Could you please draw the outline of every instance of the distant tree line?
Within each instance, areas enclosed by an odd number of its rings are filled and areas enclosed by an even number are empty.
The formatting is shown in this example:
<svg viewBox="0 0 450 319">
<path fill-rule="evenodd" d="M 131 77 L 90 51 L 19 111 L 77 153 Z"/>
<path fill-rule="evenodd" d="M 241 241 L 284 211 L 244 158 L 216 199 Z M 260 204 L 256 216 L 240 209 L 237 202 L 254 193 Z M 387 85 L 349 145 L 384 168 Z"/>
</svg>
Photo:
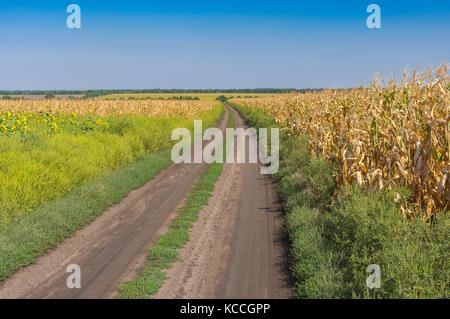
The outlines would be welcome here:
<svg viewBox="0 0 450 319">
<path fill-rule="evenodd" d="M 158 100 L 200 100 L 200 98 L 199 97 L 187 96 L 169 96 L 167 97 L 153 97 L 155 98 L 149 97 L 145 97 L 145 99 Z M 142 98 L 140 97 L 129 96 L 131 97 L 125 97 L 120 99 L 137 100 L 141 99 Z"/>
</svg>

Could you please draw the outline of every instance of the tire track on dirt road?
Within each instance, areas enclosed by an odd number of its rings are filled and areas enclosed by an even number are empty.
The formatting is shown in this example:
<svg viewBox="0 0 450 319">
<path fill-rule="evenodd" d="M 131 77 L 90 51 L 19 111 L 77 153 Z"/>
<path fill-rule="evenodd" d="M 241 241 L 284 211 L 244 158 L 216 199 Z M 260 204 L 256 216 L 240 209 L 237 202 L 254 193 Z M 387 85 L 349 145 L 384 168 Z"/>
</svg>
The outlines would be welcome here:
<svg viewBox="0 0 450 319">
<path fill-rule="evenodd" d="M 207 205 L 199 215 L 199 219 L 191 230 L 190 240 L 184 248 L 180 250 L 180 261 L 175 263 L 167 272 L 168 278 L 154 298 L 203 299 L 213 298 L 224 299 L 260 299 L 264 298 L 277 299 L 293 298 L 293 285 L 289 275 L 287 257 L 287 245 L 284 239 L 284 219 L 275 183 L 271 175 L 260 175 L 260 164 L 238 164 L 224 164 L 223 172 Z M 236 127 L 246 128 L 247 126 L 243 118 L 234 109 L 230 108 L 234 115 Z"/>
<path fill-rule="evenodd" d="M 174 164 L 161 172 L 139 189 L 132 191 L 118 204 L 109 209 L 91 223 L 61 243 L 54 249 L 37 259 L 35 263 L 20 270 L 0 284 L 0 298 L 49 298 L 65 299 L 110 298 L 115 296 L 118 285 L 135 278 L 146 261 L 148 254 L 147 249 L 152 246 L 155 240 L 167 231 L 170 223 L 177 215 L 177 209 L 182 205 L 189 190 L 207 169 L 208 164 Z M 70 274 L 66 272 L 67 266 L 75 263 L 81 267 L 81 289 L 69 289 L 65 283 Z M 223 115 L 218 126 L 222 131 L 226 128 L 228 116 L 228 110 Z"/>
</svg>

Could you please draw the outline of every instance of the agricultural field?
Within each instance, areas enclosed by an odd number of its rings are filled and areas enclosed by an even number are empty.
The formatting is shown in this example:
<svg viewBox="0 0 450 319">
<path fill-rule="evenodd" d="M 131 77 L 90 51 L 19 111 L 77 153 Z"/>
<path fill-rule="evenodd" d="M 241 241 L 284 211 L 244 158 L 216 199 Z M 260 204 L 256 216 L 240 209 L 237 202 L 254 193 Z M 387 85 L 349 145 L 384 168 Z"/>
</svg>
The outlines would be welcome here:
<svg viewBox="0 0 450 319">
<path fill-rule="evenodd" d="M 381 80 L 375 81 L 370 88 L 362 88 L 350 90 L 327 90 L 315 93 L 296 94 L 254 99 L 231 99 L 231 103 L 258 109 L 272 116 L 285 130 L 297 136 L 307 136 L 311 154 L 323 156 L 338 167 L 335 179 L 338 185 L 348 185 L 354 182 L 361 187 L 379 190 L 394 187 L 406 187 L 412 192 L 409 201 L 402 206 L 403 214 L 408 217 L 424 215 L 429 218 L 440 211 L 449 209 L 450 199 L 450 161 L 449 136 L 450 79 L 448 75 L 448 66 L 443 65 L 434 73 L 413 74 L 412 79 L 405 78 L 400 86 L 391 81 L 386 88 L 382 87 Z"/>
<path fill-rule="evenodd" d="M 450 40 L 450 0 L 426 1 L 379 1 L 375 3 L 358 1 L 237 1 L 163 1 L 128 1 L 1 1 L 0 24 L 4 29 L 0 86 L 0 299 L 49 300 L 152 299 L 148 302 L 128 303 L 173 318 L 231 317 L 278 318 L 281 310 L 295 313 L 309 304 L 314 312 L 331 309 L 300 300 L 319 299 L 335 307 L 349 299 L 450 299 Z M 15 302 L 8 303 L 17 314 Z"/>
<path fill-rule="evenodd" d="M 130 99 L 134 99 L 141 100 L 139 99 L 168 100 L 174 100 L 178 99 L 183 100 L 194 100 L 211 101 L 215 101 L 218 97 L 223 95 L 228 98 L 235 98 L 239 97 L 241 98 L 274 96 L 276 94 L 244 93 L 219 93 L 215 94 L 205 93 L 196 93 L 162 94 L 158 94 L 110 94 L 99 97 L 96 99 L 105 100 L 113 100 L 122 99 L 126 100 Z"/>
<path fill-rule="evenodd" d="M 252 99 L 233 99 L 229 101 L 253 127 L 281 127 L 280 171 L 276 177 L 280 185 L 280 191 L 286 213 L 286 229 L 290 240 L 291 272 L 296 282 L 296 298 L 447 298 L 450 294 L 450 258 L 450 150 L 450 79 L 448 75 L 448 66 L 444 64 L 437 71 L 405 76 L 400 85 L 392 81 L 383 86 L 381 79 L 375 80 L 369 87 L 343 90 L 326 90 L 321 92 Z M 367 266 L 376 263 L 382 270 L 380 289 L 371 290 L 366 286 Z"/>
<path fill-rule="evenodd" d="M 128 101 L 124 102 L 91 100 L 83 101 L 61 101 L 57 100 L 27 101 L 20 100 L 8 101 L 1 100 L 0 105 L 0 200 L 0 226 L 21 215 L 29 213 L 41 205 L 62 196 L 77 186 L 87 183 L 114 170 L 154 152 L 169 148 L 171 144 L 170 134 L 174 128 L 181 127 L 193 128 L 193 118 L 203 119 L 206 125 L 214 126 L 223 111 L 220 103 L 207 101 Z"/>
</svg>

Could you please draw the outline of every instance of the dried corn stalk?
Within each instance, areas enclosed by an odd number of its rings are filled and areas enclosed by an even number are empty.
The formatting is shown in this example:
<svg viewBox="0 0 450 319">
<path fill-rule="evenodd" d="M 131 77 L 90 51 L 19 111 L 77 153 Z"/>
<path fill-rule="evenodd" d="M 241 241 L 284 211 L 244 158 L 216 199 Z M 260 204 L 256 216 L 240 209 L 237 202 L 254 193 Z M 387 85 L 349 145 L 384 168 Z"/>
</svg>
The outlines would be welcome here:
<svg viewBox="0 0 450 319">
<path fill-rule="evenodd" d="M 387 86 L 382 86 L 381 78 L 376 78 L 370 87 L 347 90 L 328 90 L 303 94 L 294 94 L 263 98 L 247 99 L 233 99 L 232 102 L 246 106 L 255 107 L 273 116 L 277 122 L 289 129 L 292 134 L 309 136 L 310 149 L 313 154 L 321 155 L 336 163 L 340 169 L 336 177 L 337 183 L 343 185 L 355 182 L 362 187 L 381 189 L 394 186 L 405 186 L 412 190 L 411 202 L 417 208 L 415 213 L 424 212 L 427 218 L 439 211 L 448 209 L 450 201 L 450 161 L 449 134 L 450 118 L 450 84 L 447 64 L 443 64 L 434 72 L 428 71 L 419 75 L 416 71 L 409 77 L 406 73 L 401 84 L 390 81 Z"/>
</svg>

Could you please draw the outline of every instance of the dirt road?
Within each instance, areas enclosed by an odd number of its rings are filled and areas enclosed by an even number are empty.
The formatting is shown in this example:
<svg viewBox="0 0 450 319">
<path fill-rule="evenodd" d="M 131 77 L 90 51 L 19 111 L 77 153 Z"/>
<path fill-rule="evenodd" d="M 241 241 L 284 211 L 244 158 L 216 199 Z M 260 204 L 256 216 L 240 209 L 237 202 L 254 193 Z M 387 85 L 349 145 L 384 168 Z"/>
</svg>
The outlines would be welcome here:
<svg viewBox="0 0 450 319">
<path fill-rule="evenodd" d="M 223 299 L 234 298 L 238 299 L 257 298 L 291 298 L 293 294 L 293 287 L 288 273 L 286 244 L 283 238 L 283 217 L 276 187 L 271 176 L 259 174 L 260 164 L 225 164 L 223 173 L 216 185 L 213 195 L 207 207 L 200 213 L 199 220 L 192 229 L 190 242 L 180 251 L 180 260 L 167 273 L 168 279 L 154 298 L 188 298 L 201 299 L 216 298 Z M 241 116 L 233 110 L 237 127 L 247 127 Z"/>
<path fill-rule="evenodd" d="M 223 173 L 218 182 L 208 205 L 204 208 L 191 232 L 191 240 L 180 252 L 181 261 L 176 263 L 168 272 L 168 279 L 155 298 L 291 298 L 292 290 L 287 269 L 286 246 L 283 240 L 283 219 L 275 185 L 271 177 L 259 174 L 259 164 L 225 164 Z M 166 232 L 171 221 L 176 215 L 176 211 L 183 203 L 187 192 L 206 169 L 206 164 L 182 164 L 170 166 L 141 188 L 131 192 L 121 203 L 112 207 L 93 222 L 63 242 L 55 249 L 40 258 L 33 264 L 21 270 L 0 285 L 0 298 L 110 298 L 115 296 L 117 286 L 136 277 L 146 260 L 147 250 L 158 237 Z M 81 269 L 81 289 L 68 289 L 66 283 L 68 275 L 66 268 L 71 264 L 78 264 Z M 245 121 L 233 110 L 237 127 L 245 127 Z M 218 126 L 223 130 L 226 126 L 227 112 Z"/>
</svg>

